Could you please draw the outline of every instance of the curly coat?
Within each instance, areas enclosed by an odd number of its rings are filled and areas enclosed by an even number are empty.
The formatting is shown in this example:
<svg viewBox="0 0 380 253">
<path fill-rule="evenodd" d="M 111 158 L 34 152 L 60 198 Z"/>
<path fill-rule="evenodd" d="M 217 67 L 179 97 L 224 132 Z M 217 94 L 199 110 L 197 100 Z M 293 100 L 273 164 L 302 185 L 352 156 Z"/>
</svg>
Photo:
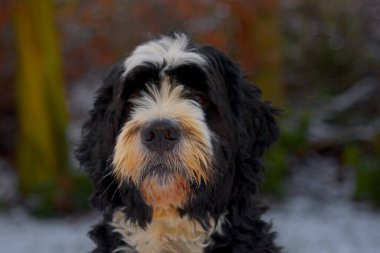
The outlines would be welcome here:
<svg viewBox="0 0 380 253">
<path fill-rule="evenodd" d="M 265 209 L 258 199 L 257 189 L 263 175 L 264 170 L 261 160 L 263 153 L 278 137 L 279 133 L 274 116 L 278 113 L 269 103 L 261 100 L 261 93 L 257 86 L 248 82 L 237 64 L 233 62 L 221 52 L 210 46 L 199 45 L 192 42 L 183 34 L 172 34 L 157 38 L 141 45 L 127 59 L 116 64 L 112 69 L 99 90 L 89 118 L 83 127 L 83 139 L 77 150 L 77 158 L 94 185 L 95 191 L 91 199 L 91 204 L 103 213 L 103 221 L 91 229 L 90 236 L 97 246 L 93 253 L 124 252 L 133 252 L 144 251 L 142 246 L 138 245 L 140 238 L 132 238 L 132 233 L 146 233 L 154 224 L 158 224 L 155 212 L 156 208 L 144 197 L 141 186 L 138 182 L 131 180 L 118 180 L 115 170 L 114 156 L 118 137 L 121 133 L 124 125 L 131 120 L 132 111 L 137 109 L 131 101 L 144 90 L 148 82 L 159 87 L 162 75 L 167 75 L 183 86 L 191 90 L 199 90 L 207 96 L 207 107 L 203 108 L 197 102 L 193 103 L 204 112 L 203 120 L 212 135 L 212 169 L 217 173 L 212 173 L 210 182 L 196 182 L 190 178 L 184 177 L 190 192 L 184 203 L 174 208 L 169 216 L 184 228 L 193 226 L 201 232 L 202 242 L 191 242 L 196 246 L 192 246 L 188 243 L 172 243 L 172 248 L 164 247 L 170 243 L 161 242 L 163 246 L 151 252 L 160 252 L 249 253 L 273 253 L 281 251 L 274 243 L 274 233 L 270 231 L 270 225 L 260 218 Z M 160 230 L 160 240 L 165 237 L 166 230 Z M 181 99 L 193 99 L 189 94 Z M 177 47 L 175 54 L 173 47 Z"/>
</svg>

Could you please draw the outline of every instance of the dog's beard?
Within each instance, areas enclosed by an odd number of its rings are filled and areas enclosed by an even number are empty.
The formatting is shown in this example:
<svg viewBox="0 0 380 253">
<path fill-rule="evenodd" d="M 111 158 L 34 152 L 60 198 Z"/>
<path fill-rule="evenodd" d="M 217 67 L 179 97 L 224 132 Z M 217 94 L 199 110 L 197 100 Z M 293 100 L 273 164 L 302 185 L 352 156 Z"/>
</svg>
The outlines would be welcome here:
<svg viewBox="0 0 380 253">
<path fill-rule="evenodd" d="M 186 203 L 190 197 L 190 187 L 189 182 L 183 176 L 176 174 L 166 174 L 165 175 L 157 176 L 153 174 L 144 178 L 140 187 L 143 196 L 147 204 L 151 205 L 156 209 L 168 209 L 180 207 Z"/>
<path fill-rule="evenodd" d="M 150 162 L 147 162 L 145 166 L 141 169 L 139 183 L 140 183 L 147 179 L 152 178 L 156 178 L 157 182 L 161 184 L 165 184 L 172 175 L 178 175 L 188 179 L 190 179 L 189 175 L 187 174 L 187 170 L 182 164 L 179 157 L 175 157 L 172 153 L 163 154 L 153 154 L 153 156 L 150 160 Z"/>
<path fill-rule="evenodd" d="M 191 197 L 191 185 L 195 184 L 209 183 L 213 175 L 212 162 L 213 152 L 211 142 L 212 135 L 206 124 L 203 112 L 199 105 L 192 100 L 185 98 L 183 86 L 170 86 L 168 82 L 163 82 L 159 90 L 155 86 L 151 86 L 147 92 L 142 92 L 139 99 L 132 100 L 135 106 L 130 120 L 126 122 L 117 139 L 113 159 L 114 173 L 121 184 L 131 181 L 139 188 L 146 202 L 154 207 L 166 208 L 183 206 Z M 172 150 L 160 152 L 150 151 L 141 141 L 141 131 L 144 125 L 156 119 L 169 119 L 177 124 L 181 133 L 181 139 Z"/>
</svg>

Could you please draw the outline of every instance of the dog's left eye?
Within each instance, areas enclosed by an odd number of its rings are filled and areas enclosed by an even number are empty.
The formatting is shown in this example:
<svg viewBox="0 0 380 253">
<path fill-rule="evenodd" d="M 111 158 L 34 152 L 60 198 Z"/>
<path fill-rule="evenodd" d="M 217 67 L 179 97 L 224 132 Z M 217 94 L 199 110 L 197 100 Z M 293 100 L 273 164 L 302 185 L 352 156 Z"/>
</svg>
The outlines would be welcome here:
<svg viewBox="0 0 380 253">
<path fill-rule="evenodd" d="M 207 95 L 205 93 L 198 91 L 193 91 L 192 93 L 193 99 L 197 102 L 203 107 L 207 107 L 207 106 L 209 102 Z"/>
</svg>

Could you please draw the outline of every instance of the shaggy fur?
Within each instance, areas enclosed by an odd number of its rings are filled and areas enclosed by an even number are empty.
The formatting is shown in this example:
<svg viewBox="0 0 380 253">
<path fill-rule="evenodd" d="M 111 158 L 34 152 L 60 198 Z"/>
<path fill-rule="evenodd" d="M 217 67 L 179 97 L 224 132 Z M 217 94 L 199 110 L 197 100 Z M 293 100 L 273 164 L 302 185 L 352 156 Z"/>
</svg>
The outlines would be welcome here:
<svg viewBox="0 0 380 253">
<path fill-rule="evenodd" d="M 262 93 L 256 86 L 246 81 L 239 67 L 222 53 L 213 47 L 194 44 L 184 34 L 174 34 L 163 36 L 138 46 L 129 57 L 114 66 L 99 91 L 88 121 L 84 124 L 82 141 L 77 151 L 77 157 L 93 183 L 95 190 L 90 203 L 103 213 L 103 221 L 91 230 L 90 235 L 97 245 L 94 253 L 126 252 L 153 253 L 249 253 L 275 253 L 281 250 L 273 243 L 274 233 L 270 231 L 270 225 L 262 220 L 261 216 L 265 209 L 257 199 L 257 188 L 264 171 L 260 158 L 265 150 L 278 138 L 278 130 L 274 117 L 276 110 L 260 99 Z M 157 121 L 168 121 L 178 130 L 179 136 L 172 137 L 177 142 L 174 146 L 159 152 L 152 149 L 144 141 L 152 141 L 143 131 Z"/>
</svg>

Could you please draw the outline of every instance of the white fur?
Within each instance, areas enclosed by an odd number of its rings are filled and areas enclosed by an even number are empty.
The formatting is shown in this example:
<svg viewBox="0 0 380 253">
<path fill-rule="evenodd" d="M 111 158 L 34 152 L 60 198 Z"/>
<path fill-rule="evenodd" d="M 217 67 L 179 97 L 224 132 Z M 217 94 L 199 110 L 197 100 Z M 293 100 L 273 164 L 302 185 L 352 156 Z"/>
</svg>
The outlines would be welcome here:
<svg viewBox="0 0 380 253">
<path fill-rule="evenodd" d="M 113 216 L 113 220 L 111 224 L 114 229 L 113 231 L 120 234 L 123 241 L 132 247 L 125 246 L 121 246 L 113 252 L 119 252 L 126 253 L 133 252 L 134 249 L 141 253 L 202 253 L 204 248 L 212 242 L 210 236 L 214 233 L 222 234 L 222 226 L 226 221 L 225 215 L 223 215 L 217 220 L 210 218 L 210 227 L 206 230 L 199 222 L 190 219 L 186 216 L 182 217 L 178 216 L 162 218 L 153 218 L 152 222 L 148 225 L 146 229 L 143 229 L 133 224 L 129 221 L 125 219 L 125 216 L 121 210 L 116 210 Z"/>
<path fill-rule="evenodd" d="M 194 52 L 187 48 L 189 44 L 189 40 L 185 34 L 175 33 L 174 37 L 164 36 L 157 40 L 147 42 L 139 46 L 132 52 L 131 56 L 127 58 L 124 62 L 125 71 L 122 76 L 125 77 L 131 70 L 137 66 L 143 65 L 147 63 L 151 63 L 159 66 L 163 66 L 164 62 L 166 64 L 164 69 L 185 64 L 192 63 L 197 64 L 201 66 L 205 64 L 206 60 L 201 55 Z"/>
</svg>

